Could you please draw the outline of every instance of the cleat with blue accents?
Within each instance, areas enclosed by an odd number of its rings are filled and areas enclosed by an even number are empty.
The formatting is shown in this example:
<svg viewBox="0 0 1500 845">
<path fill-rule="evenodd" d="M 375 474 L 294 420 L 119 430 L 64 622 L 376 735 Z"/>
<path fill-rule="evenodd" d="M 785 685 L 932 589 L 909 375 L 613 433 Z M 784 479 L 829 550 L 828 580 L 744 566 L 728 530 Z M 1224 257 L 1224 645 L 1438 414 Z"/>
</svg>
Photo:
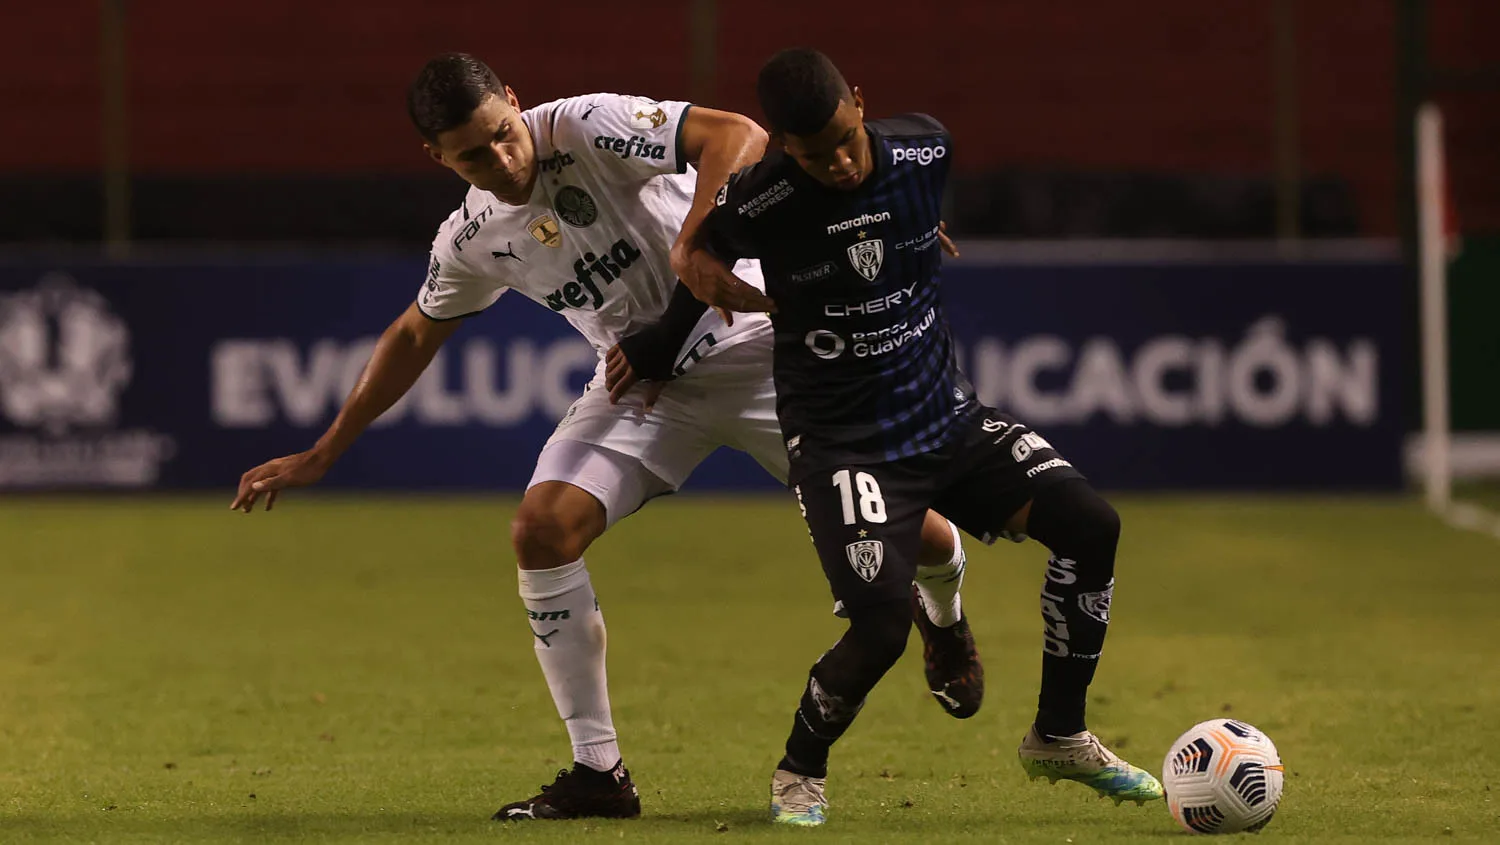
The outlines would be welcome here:
<svg viewBox="0 0 1500 845">
<path fill-rule="evenodd" d="M 1096 736 L 1087 730 L 1070 736 L 1042 738 L 1033 725 L 1018 750 L 1021 765 L 1031 779 L 1046 778 L 1054 784 L 1060 779 L 1077 781 L 1095 790 L 1100 796 L 1112 799 L 1117 806 L 1128 800 L 1142 806 L 1146 801 L 1163 799 L 1163 789 L 1159 781 L 1150 773 L 1123 760 L 1102 745 Z"/>
<path fill-rule="evenodd" d="M 771 791 L 771 816 L 774 823 L 798 826 L 818 826 L 824 824 L 828 805 L 824 793 L 826 779 L 804 776 L 779 768 L 773 775 Z"/>
</svg>

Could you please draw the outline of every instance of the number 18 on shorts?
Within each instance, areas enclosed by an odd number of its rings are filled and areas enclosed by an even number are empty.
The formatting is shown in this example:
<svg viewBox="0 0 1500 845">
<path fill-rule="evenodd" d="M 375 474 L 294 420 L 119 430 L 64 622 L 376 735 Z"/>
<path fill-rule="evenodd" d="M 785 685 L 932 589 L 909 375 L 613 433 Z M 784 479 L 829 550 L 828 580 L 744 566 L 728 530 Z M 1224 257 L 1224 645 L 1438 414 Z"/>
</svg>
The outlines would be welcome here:
<svg viewBox="0 0 1500 845">
<path fill-rule="evenodd" d="M 907 478 L 900 464 L 836 468 L 810 473 L 794 488 L 815 547 L 834 596 L 846 609 L 892 601 L 908 601 L 921 541 L 921 532 L 931 488 L 924 478 Z"/>
</svg>

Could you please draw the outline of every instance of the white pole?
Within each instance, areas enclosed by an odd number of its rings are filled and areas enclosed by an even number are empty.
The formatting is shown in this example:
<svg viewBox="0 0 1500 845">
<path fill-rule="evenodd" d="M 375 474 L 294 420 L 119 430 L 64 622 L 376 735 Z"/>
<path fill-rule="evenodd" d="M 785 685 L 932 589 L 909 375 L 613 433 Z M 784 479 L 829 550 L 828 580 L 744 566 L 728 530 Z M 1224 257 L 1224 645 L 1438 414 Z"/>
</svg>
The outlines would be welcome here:
<svg viewBox="0 0 1500 845">
<path fill-rule="evenodd" d="M 1439 512 L 1446 511 L 1451 499 L 1451 473 L 1448 365 L 1448 335 L 1444 217 L 1445 203 L 1441 113 L 1433 103 L 1420 106 L 1417 117 L 1417 194 L 1418 200 L 1424 417 L 1425 492 L 1429 508 Z"/>
</svg>

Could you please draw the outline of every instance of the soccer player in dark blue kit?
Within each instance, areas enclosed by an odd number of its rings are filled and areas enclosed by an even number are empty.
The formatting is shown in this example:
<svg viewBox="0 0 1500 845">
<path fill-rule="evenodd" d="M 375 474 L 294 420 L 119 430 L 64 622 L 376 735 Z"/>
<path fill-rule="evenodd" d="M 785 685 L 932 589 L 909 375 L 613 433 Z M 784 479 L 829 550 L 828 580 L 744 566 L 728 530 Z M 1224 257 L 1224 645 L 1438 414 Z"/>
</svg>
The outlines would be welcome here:
<svg viewBox="0 0 1500 845">
<path fill-rule="evenodd" d="M 705 225 L 702 248 L 673 262 L 685 285 L 708 304 L 732 307 L 734 283 L 724 263 L 743 256 L 760 258 L 774 312 L 776 407 L 790 458 L 790 476 L 834 596 L 849 620 L 847 632 L 812 668 L 772 785 L 772 814 L 777 822 L 813 826 L 825 820 L 824 788 L 830 749 L 855 718 L 871 689 L 903 653 L 912 624 L 911 595 L 923 515 L 930 507 L 982 541 L 1036 539 L 1051 551 L 1041 596 L 1045 636 L 1038 712 L 1018 751 L 1030 776 L 1080 781 L 1118 802 L 1162 798 L 1157 778 L 1112 754 L 1085 726 L 1085 702 L 1107 630 L 1120 523 L 1116 512 L 1049 443 L 1018 420 L 980 403 L 958 366 L 938 287 L 944 235 L 939 212 L 953 151 L 953 140 L 938 121 L 920 113 L 865 121 L 862 97 L 821 52 L 801 49 L 778 52 L 759 72 L 758 95 L 773 135 L 766 159 L 730 177 Z M 669 377 L 677 317 L 669 313 L 658 327 L 621 342 L 621 352 L 637 377 Z"/>
</svg>

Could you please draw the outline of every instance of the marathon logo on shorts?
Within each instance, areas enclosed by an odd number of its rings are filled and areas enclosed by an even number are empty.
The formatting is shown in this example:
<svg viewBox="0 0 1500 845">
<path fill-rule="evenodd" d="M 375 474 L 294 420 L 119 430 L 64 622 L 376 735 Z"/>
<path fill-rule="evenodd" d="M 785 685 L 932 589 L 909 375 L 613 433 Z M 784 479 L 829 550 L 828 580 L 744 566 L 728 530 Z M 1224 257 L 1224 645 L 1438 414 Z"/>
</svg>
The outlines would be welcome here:
<svg viewBox="0 0 1500 845">
<path fill-rule="evenodd" d="M 1043 462 L 1027 470 L 1026 475 L 1028 479 L 1045 472 L 1063 467 L 1071 467 L 1072 463 L 1062 458 L 1054 458 Z"/>
<path fill-rule="evenodd" d="M 851 566 L 860 577 L 867 582 L 871 582 L 877 576 L 883 562 L 883 542 L 879 540 L 864 540 L 851 543 L 846 546 L 846 554 Z"/>
</svg>

